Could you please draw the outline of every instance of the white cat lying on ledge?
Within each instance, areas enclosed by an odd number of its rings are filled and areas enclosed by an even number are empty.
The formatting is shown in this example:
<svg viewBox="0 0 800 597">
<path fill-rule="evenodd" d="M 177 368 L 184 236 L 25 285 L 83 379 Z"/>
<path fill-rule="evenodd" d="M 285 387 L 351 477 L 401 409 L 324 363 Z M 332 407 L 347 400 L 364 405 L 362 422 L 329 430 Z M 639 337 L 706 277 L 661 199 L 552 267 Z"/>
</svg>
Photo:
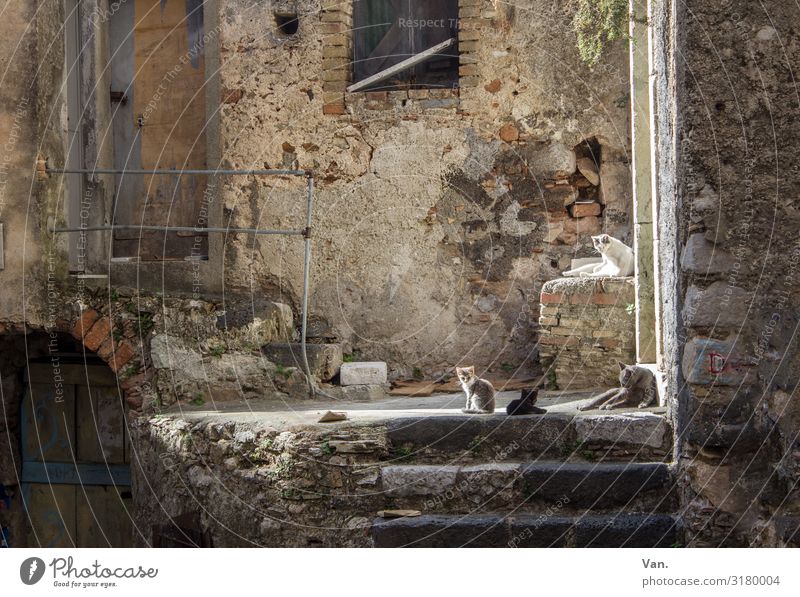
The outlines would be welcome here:
<svg viewBox="0 0 800 597">
<path fill-rule="evenodd" d="M 633 250 L 617 239 L 605 234 L 591 237 L 595 248 L 602 256 L 602 262 L 584 265 L 561 273 L 566 277 L 595 277 L 618 276 L 625 277 L 634 275 L 634 254 Z"/>
</svg>

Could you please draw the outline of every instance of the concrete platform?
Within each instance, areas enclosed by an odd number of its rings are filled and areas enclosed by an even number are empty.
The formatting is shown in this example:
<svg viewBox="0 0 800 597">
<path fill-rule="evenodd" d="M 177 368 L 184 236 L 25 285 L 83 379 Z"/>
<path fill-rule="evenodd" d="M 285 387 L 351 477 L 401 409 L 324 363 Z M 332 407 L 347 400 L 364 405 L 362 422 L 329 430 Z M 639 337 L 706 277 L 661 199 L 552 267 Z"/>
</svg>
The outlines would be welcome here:
<svg viewBox="0 0 800 597">
<path fill-rule="evenodd" d="M 460 412 L 464 405 L 463 394 L 437 394 L 427 397 L 390 397 L 380 400 L 365 402 L 349 402 L 332 400 L 284 401 L 263 401 L 259 400 L 207 403 L 201 406 L 174 406 L 162 413 L 168 416 L 179 416 L 191 422 L 222 420 L 262 424 L 278 427 L 315 425 L 322 414 L 329 410 L 346 412 L 350 423 L 376 423 L 396 418 L 447 417 L 477 418 L 482 420 L 507 419 L 505 408 L 510 401 L 519 397 L 519 392 L 499 392 L 497 400 L 497 411 L 492 415 L 466 415 Z M 590 391 L 557 391 L 540 393 L 537 405 L 548 410 L 547 414 L 518 417 L 513 419 L 535 419 L 552 415 L 591 417 L 600 414 L 614 416 L 626 413 L 643 413 L 664 414 L 667 410 L 663 407 L 616 409 L 612 411 L 596 410 L 581 412 L 576 409 L 596 392 Z"/>
</svg>

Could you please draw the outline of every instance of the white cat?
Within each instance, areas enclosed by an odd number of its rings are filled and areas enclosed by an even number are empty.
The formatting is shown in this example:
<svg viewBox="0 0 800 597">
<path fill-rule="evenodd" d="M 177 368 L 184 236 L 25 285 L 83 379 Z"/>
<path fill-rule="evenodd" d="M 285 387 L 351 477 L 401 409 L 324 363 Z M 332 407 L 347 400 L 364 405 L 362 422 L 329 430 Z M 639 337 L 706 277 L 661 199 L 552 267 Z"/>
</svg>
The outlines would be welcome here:
<svg viewBox="0 0 800 597">
<path fill-rule="evenodd" d="M 591 237 L 595 248 L 602 256 L 602 262 L 585 265 L 561 273 L 566 277 L 593 277 L 616 276 L 626 277 L 634 274 L 634 253 L 632 249 L 617 239 L 605 234 Z"/>
</svg>

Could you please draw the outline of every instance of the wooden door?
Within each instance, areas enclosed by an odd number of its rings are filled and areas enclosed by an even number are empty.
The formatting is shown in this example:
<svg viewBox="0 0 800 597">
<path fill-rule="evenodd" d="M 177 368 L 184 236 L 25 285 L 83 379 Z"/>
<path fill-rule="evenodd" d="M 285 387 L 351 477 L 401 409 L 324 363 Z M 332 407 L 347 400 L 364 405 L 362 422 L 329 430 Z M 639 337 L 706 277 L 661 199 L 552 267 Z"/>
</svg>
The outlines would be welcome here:
<svg viewBox="0 0 800 597">
<path fill-rule="evenodd" d="M 29 368 L 29 381 L 22 407 L 22 475 L 24 500 L 30 522 L 29 546 L 56 547 L 123 547 L 132 545 L 131 501 L 128 440 L 123 406 L 113 373 L 106 366 L 61 365 L 55 374 L 52 364 L 32 364 Z"/>
<path fill-rule="evenodd" d="M 178 170 L 206 168 L 206 123 L 203 0 L 135 0 L 123 4 L 113 16 L 109 28 L 114 146 L 115 169 L 143 169 Z M 118 174 L 113 223 L 129 225 L 206 227 L 206 175 L 143 175 Z M 208 255 L 207 234 L 202 232 L 165 232 L 125 229 L 114 232 L 114 258 L 132 258 L 144 261 L 203 259 Z"/>
</svg>

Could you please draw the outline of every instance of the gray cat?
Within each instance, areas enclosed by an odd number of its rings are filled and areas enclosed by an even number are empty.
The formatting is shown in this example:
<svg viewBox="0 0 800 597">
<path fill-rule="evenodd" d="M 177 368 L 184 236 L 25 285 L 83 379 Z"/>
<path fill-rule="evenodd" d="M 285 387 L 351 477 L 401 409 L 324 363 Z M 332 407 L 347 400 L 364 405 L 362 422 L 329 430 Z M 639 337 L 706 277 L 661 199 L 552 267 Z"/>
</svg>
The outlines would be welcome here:
<svg viewBox="0 0 800 597">
<path fill-rule="evenodd" d="M 656 401 L 657 392 L 655 376 L 649 369 L 635 365 L 629 365 L 619 362 L 620 373 L 619 377 L 620 387 L 609 390 L 595 397 L 588 403 L 578 408 L 583 411 L 595 408 L 604 409 L 611 409 L 616 407 L 629 406 L 638 403 L 638 408 L 644 408 L 652 405 Z"/>
<path fill-rule="evenodd" d="M 475 373 L 474 367 L 469 367 L 461 368 L 457 367 L 456 372 L 466 395 L 466 404 L 462 412 L 473 414 L 490 414 L 495 412 L 495 390 L 490 382 L 484 379 L 478 378 Z"/>
</svg>

